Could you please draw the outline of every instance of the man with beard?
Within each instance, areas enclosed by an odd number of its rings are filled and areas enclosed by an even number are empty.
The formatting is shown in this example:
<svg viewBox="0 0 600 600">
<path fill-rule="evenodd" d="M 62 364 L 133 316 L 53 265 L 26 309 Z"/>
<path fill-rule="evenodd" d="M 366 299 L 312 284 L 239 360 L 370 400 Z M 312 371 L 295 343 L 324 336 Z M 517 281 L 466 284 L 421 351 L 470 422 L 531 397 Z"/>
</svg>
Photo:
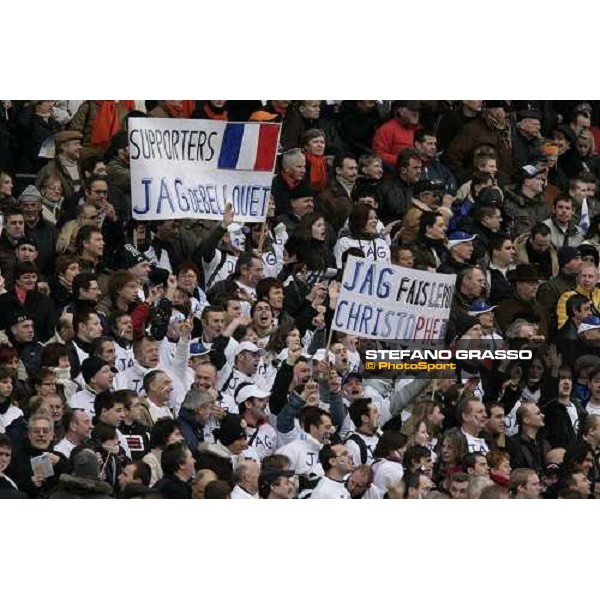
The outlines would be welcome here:
<svg viewBox="0 0 600 600">
<path fill-rule="evenodd" d="M 269 423 L 266 413 L 267 401 L 269 394 L 251 383 L 242 383 L 237 389 L 235 396 L 235 400 L 238 405 L 239 413 L 241 417 L 245 422 L 248 442 L 248 446 L 254 448 L 261 461 L 266 457 L 272 455 L 275 451 L 277 443 L 277 432 Z"/>
</svg>

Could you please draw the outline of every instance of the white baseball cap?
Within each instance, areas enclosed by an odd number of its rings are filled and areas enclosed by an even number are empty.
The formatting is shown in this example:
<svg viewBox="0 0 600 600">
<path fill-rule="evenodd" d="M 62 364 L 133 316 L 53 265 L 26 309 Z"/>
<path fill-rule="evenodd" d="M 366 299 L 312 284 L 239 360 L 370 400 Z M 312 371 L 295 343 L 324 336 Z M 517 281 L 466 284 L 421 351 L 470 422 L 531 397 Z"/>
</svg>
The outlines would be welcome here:
<svg viewBox="0 0 600 600">
<path fill-rule="evenodd" d="M 239 404 L 251 398 L 266 398 L 270 396 L 270 393 L 262 389 L 255 385 L 244 385 L 238 392 L 235 397 L 236 404 Z"/>
<path fill-rule="evenodd" d="M 249 351 L 253 353 L 257 353 L 260 355 L 264 355 L 264 350 L 260 348 L 253 343 L 248 341 L 244 341 L 239 344 L 238 349 L 238 353 L 244 351 Z"/>
</svg>

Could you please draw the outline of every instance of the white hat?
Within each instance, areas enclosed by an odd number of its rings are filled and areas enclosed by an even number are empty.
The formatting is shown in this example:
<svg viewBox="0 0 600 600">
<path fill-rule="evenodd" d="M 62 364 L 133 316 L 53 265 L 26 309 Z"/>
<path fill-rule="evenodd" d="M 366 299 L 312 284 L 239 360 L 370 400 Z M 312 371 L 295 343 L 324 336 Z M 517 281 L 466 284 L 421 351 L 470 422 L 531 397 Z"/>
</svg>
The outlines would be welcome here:
<svg viewBox="0 0 600 600">
<path fill-rule="evenodd" d="M 239 344 L 238 349 L 238 354 L 244 351 L 248 351 L 253 353 L 257 353 L 260 355 L 264 355 L 264 350 L 260 348 L 251 342 L 247 341 L 244 341 Z"/>
<path fill-rule="evenodd" d="M 250 398 L 266 398 L 270 396 L 270 393 L 263 390 L 257 386 L 252 384 L 253 385 L 246 385 L 239 390 L 235 396 L 235 401 L 237 405 L 244 402 Z"/>
<path fill-rule="evenodd" d="M 326 356 L 326 349 L 322 348 L 316 351 L 312 357 L 312 360 L 317 361 L 321 361 L 325 360 Z M 330 351 L 329 350 L 328 355 L 328 356 L 330 364 L 336 363 L 335 362 L 335 355 Z"/>
</svg>

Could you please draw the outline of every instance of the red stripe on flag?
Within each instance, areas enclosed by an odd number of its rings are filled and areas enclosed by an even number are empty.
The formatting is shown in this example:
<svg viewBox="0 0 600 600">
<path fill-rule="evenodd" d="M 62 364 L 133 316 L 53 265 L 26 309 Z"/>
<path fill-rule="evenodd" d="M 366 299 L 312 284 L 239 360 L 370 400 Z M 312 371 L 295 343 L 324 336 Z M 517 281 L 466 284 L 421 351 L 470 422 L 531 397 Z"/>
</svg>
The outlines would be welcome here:
<svg viewBox="0 0 600 600">
<path fill-rule="evenodd" d="M 256 171 L 272 171 L 274 167 L 278 140 L 279 128 L 277 124 L 261 124 L 260 126 L 257 153 L 254 169 Z"/>
</svg>

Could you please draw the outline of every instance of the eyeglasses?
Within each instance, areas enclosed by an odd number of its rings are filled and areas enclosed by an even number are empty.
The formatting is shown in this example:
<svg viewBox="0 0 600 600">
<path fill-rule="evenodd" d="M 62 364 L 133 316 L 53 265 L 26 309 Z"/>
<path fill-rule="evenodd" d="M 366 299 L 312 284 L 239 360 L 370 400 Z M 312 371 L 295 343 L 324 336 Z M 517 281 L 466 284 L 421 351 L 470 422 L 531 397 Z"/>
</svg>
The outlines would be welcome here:
<svg viewBox="0 0 600 600">
<path fill-rule="evenodd" d="M 92 193 L 99 196 L 108 196 L 108 191 L 104 190 L 91 190 Z"/>
<path fill-rule="evenodd" d="M 30 431 L 35 434 L 49 434 L 51 431 L 51 429 L 49 428 L 32 428 Z"/>
</svg>

